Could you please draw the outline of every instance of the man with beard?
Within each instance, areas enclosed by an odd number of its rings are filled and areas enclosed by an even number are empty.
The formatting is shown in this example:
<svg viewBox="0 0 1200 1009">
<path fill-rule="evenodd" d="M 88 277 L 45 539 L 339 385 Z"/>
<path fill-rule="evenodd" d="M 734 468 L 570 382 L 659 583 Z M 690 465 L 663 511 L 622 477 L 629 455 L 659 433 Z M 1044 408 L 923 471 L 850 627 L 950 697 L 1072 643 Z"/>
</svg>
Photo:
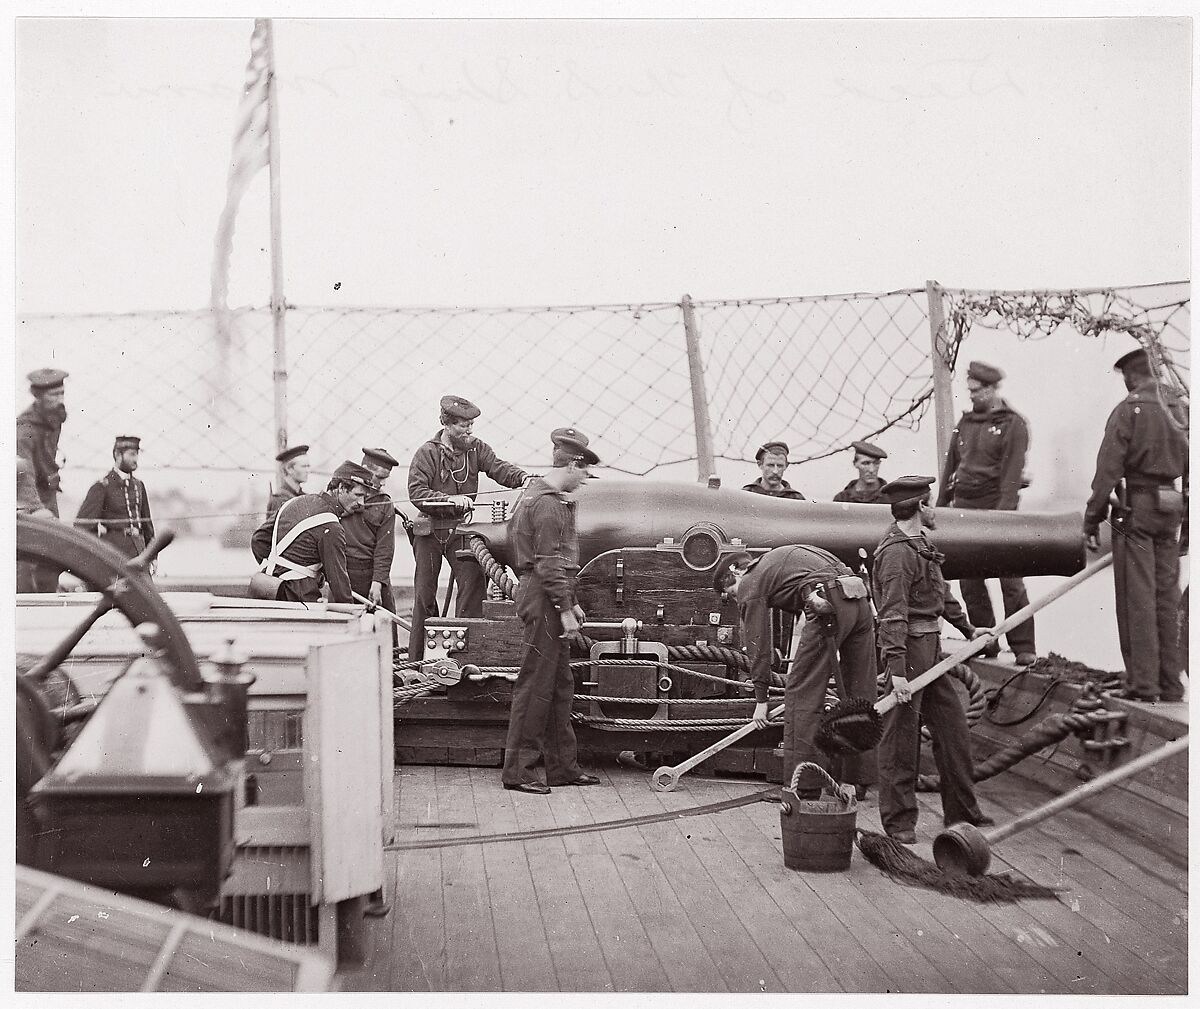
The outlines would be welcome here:
<svg viewBox="0 0 1200 1009">
<path fill-rule="evenodd" d="M 805 500 L 805 496 L 794 488 L 782 477 L 789 464 L 789 446 L 783 441 L 773 441 L 764 444 L 757 450 L 755 458 L 761 472 L 760 478 L 746 485 L 742 489 L 749 492 L 779 498 L 795 500 Z"/>
<path fill-rule="evenodd" d="M 311 472 L 311 466 L 308 455 L 309 445 L 299 444 L 289 447 L 276 455 L 275 459 L 279 463 L 282 481 L 280 488 L 270 495 L 266 511 L 266 522 L 272 522 L 282 505 L 288 501 L 304 494 L 303 484 L 308 478 Z"/>
<path fill-rule="evenodd" d="M 868 441 L 856 441 L 851 443 L 854 451 L 853 466 L 858 472 L 858 477 L 850 482 L 834 496 L 833 502 L 860 503 L 878 503 L 880 492 L 885 482 L 879 478 L 880 461 L 887 458 L 887 452 Z"/>
<path fill-rule="evenodd" d="M 877 636 L 880 659 L 899 703 L 884 716 L 883 733 L 878 749 L 880 819 L 886 834 L 903 844 L 914 844 L 918 810 L 915 792 L 922 720 L 929 726 L 933 739 L 933 753 L 940 777 L 940 790 L 945 825 L 965 821 L 978 826 L 994 822 L 980 811 L 973 789 L 973 770 L 967 719 L 955 687 L 947 676 L 941 676 L 914 693 L 909 682 L 937 663 L 942 617 L 969 639 L 987 633 L 972 627 L 961 607 L 949 592 L 941 571 L 942 558 L 924 530 L 935 528 L 934 509 L 929 505 L 932 477 L 905 476 L 883 486 L 880 502 L 890 504 L 894 521 L 875 550 L 871 584 L 878 618 Z"/>
<path fill-rule="evenodd" d="M 517 465 L 499 459 L 493 449 L 472 435 L 474 419 L 480 415 L 480 409 L 462 397 L 447 395 L 440 400 L 441 430 L 418 448 L 410 464 L 408 490 L 411 502 L 431 518 L 431 531 L 414 536 L 415 576 L 415 595 L 408 656 L 412 660 L 423 658 L 426 615 L 437 614 L 437 585 L 443 558 L 448 560 L 457 595 L 456 617 L 481 617 L 486 577 L 475 561 L 460 561 L 456 554 L 463 545 L 463 537 L 456 534 L 457 524 L 474 505 L 480 471 L 505 488 L 519 488 L 528 477 Z"/>
<path fill-rule="evenodd" d="M 1005 374 L 998 368 L 975 360 L 968 365 L 967 386 L 973 409 L 964 413 L 951 435 L 937 505 L 972 510 L 1017 510 L 1020 490 L 1025 486 L 1024 469 L 1029 441 L 1028 423 L 999 395 L 998 388 Z M 960 589 L 970 620 L 978 626 L 993 626 L 996 622 L 985 579 L 961 579 Z M 1030 665 L 1037 659 L 1034 622 L 1032 616 L 1005 634 L 1018 666 Z M 1009 615 L 1029 604 L 1023 578 L 999 578 L 1005 614 Z M 993 642 L 980 654 L 991 658 L 999 653 L 999 643 Z"/>
<path fill-rule="evenodd" d="M 381 489 L 398 462 L 383 448 L 364 448 L 361 464 L 374 478 L 379 488 L 365 500 L 363 510 L 345 516 L 341 521 L 346 534 L 347 567 L 352 589 L 372 602 L 394 612 L 395 606 L 390 574 L 394 555 L 396 510 L 392 498 Z"/>
<path fill-rule="evenodd" d="M 75 526 L 96 536 L 127 557 L 132 558 L 141 553 L 155 534 L 145 485 L 133 475 L 139 464 L 140 440 L 137 436 L 120 435 L 116 438 L 112 452 L 114 468 L 91 486 L 76 516 Z"/>
<path fill-rule="evenodd" d="M 60 491 L 58 449 L 62 425 L 66 418 L 64 380 L 69 374 L 61 369 L 46 368 L 33 371 L 27 376 L 34 402 L 16 418 L 16 454 L 28 463 L 42 508 L 54 518 L 59 516 L 58 496 Z M 50 567 L 18 564 L 18 591 L 56 592 L 59 570 Z"/>
<path fill-rule="evenodd" d="M 264 522 L 253 534 L 251 545 L 255 559 L 261 562 L 260 572 L 281 579 L 275 598 L 286 601 L 319 602 L 322 582 L 327 583 L 329 602 L 353 603 L 346 561 L 346 535 L 339 518 L 361 510 L 366 499 L 378 486 L 372 474 L 359 464 L 345 460 L 334 472 L 324 492 L 302 495 L 284 504 L 273 523 Z"/>
</svg>

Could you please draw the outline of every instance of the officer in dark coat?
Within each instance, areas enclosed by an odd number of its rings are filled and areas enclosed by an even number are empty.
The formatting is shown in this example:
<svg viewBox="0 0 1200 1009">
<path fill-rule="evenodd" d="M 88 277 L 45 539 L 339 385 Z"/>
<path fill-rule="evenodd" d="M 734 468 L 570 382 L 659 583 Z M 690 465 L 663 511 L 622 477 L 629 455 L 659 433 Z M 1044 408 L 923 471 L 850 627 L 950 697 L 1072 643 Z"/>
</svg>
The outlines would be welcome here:
<svg viewBox="0 0 1200 1009">
<path fill-rule="evenodd" d="M 986 633 L 971 626 L 962 608 L 950 593 L 941 572 L 942 557 L 924 530 L 935 528 L 934 511 L 929 505 L 931 477 L 904 476 L 883 486 L 880 501 L 890 504 L 894 521 L 874 552 L 872 583 L 878 623 L 877 634 L 881 662 L 899 703 L 884 716 L 883 734 L 878 749 L 880 819 L 887 834 L 903 844 L 914 844 L 918 810 L 915 792 L 922 720 L 931 728 L 945 823 L 968 822 L 978 826 L 994 822 L 980 811 L 974 792 L 972 759 L 966 715 L 953 683 L 944 675 L 914 693 L 909 682 L 937 663 L 942 617 L 969 639 Z"/>
<path fill-rule="evenodd" d="M 363 448 L 361 465 L 372 474 L 379 488 L 366 499 L 362 510 L 345 515 L 341 520 L 346 536 L 347 567 L 352 589 L 372 602 L 394 612 L 395 604 L 391 580 L 391 570 L 395 547 L 395 507 L 391 497 L 382 490 L 384 484 L 398 463 L 384 448 Z"/>
<path fill-rule="evenodd" d="M 437 585 L 443 557 L 449 562 L 457 594 L 455 614 L 460 617 L 481 617 L 486 579 L 477 562 L 458 559 L 457 552 L 463 545 L 463 537 L 456 534 L 457 525 L 474 504 L 480 471 L 505 488 L 518 488 L 528 477 L 520 467 L 500 459 L 491 447 L 473 436 L 473 421 L 481 414 L 479 408 L 462 397 L 447 395 L 440 400 L 440 418 L 443 428 L 417 449 L 410 466 L 408 485 L 409 500 L 430 517 L 432 530 L 427 534 L 416 534 L 412 540 L 415 559 L 415 595 L 408 658 L 418 659 L 424 656 L 424 625 L 427 614 L 437 615 Z M 440 508 L 431 507 L 431 502 L 443 502 Z"/>
<path fill-rule="evenodd" d="M 1126 672 L 1123 697 L 1143 701 L 1179 701 L 1184 697 L 1180 676 L 1183 664 L 1179 638 L 1179 534 L 1184 513 L 1189 460 L 1188 412 L 1176 393 L 1156 379 L 1145 350 L 1139 349 L 1120 357 L 1114 368 L 1122 372 L 1128 395 L 1109 416 L 1098 455 L 1091 495 L 1085 509 L 1084 530 L 1090 550 L 1100 549 L 1099 527 L 1109 513 L 1109 495 L 1116 491 L 1120 504 L 1113 517 L 1114 580 L 1119 638 Z"/>
<path fill-rule="evenodd" d="M 346 561 L 346 535 L 339 518 L 362 509 L 366 497 L 379 489 L 373 475 L 359 464 L 347 461 L 337 468 L 323 493 L 301 495 L 283 505 L 272 523 L 264 522 L 252 535 L 252 551 L 263 573 L 282 579 L 276 597 L 280 600 L 314 602 L 319 600 L 322 583 L 328 584 L 329 602 L 353 603 Z M 302 531 L 291 536 L 299 526 Z"/>
<path fill-rule="evenodd" d="M 580 628 L 585 616 L 575 597 L 575 579 L 578 568 L 578 544 L 573 493 L 589 476 L 589 467 L 600 462 L 584 435 L 574 429 L 558 429 L 553 438 L 553 468 L 544 476 L 531 479 L 512 517 L 514 565 L 520 577 L 516 607 L 523 624 L 523 650 L 519 674 L 513 689 L 501 782 L 506 789 L 545 795 L 556 786 L 600 784 L 599 777 L 585 773 L 578 764 L 575 734 L 570 719 L 575 683 L 569 665 L 570 643 L 582 643 Z M 547 781 L 541 782 L 536 766 L 542 757 Z"/>
<path fill-rule="evenodd" d="M 854 452 L 853 464 L 859 475 L 834 496 L 834 502 L 863 503 L 878 503 L 880 492 L 885 482 L 879 476 L 880 461 L 887 458 L 887 452 L 872 443 L 865 441 L 856 441 L 851 443 Z"/>
<path fill-rule="evenodd" d="M 77 513 L 74 526 L 94 535 L 127 557 L 134 557 L 141 553 L 155 534 L 145 484 L 133 475 L 139 465 L 140 437 L 121 435 L 116 437 L 112 453 L 114 464 L 113 469 L 90 487 Z"/>
<path fill-rule="evenodd" d="M 731 553 L 718 567 L 713 584 L 718 596 L 737 599 L 742 646 L 748 652 L 756 703 L 754 718 L 766 724 L 772 653 L 771 612 L 778 609 L 806 619 L 786 682 L 784 724 L 784 776 L 788 782 L 798 763 L 809 761 L 829 766 L 814 744 L 831 673 L 842 699 L 876 700 L 876 651 L 873 616 L 865 582 L 830 552 L 807 544 L 775 548 L 755 560 L 746 552 Z M 843 757 L 839 776 L 849 783 L 866 784 L 874 782 L 874 752 Z M 807 770 L 797 783 L 801 798 L 819 798 L 821 777 Z"/>
<path fill-rule="evenodd" d="M 968 365 L 967 386 L 973 408 L 963 414 L 951 437 L 936 505 L 973 510 L 1017 510 L 1020 490 L 1026 485 L 1024 470 L 1030 433 L 1027 422 L 997 393 L 1004 374 L 999 368 L 974 360 Z M 960 589 L 970 620 L 978 627 L 991 627 L 997 623 L 984 579 L 960 579 Z M 1032 616 L 1005 634 L 1018 666 L 1031 664 L 1037 659 L 1034 621 Z M 1000 578 L 1000 586 L 1006 617 L 1029 604 L 1022 578 Z M 999 653 L 999 645 L 993 641 L 981 654 L 992 657 Z"/>
<path fill-rule="evenodd" d="M 755 457 L 761 472 L 760 478 L 746 485 L 742 489 L 752 493 L 793 500 L 805 500 L 805 496 L 794 488 L 782 477 L 789 464 L 789 446 L 783 441 L 772 441 L 764 444 L 757 451 Z"/>
<path fill-rule="evenodd" d="M 289 447 L 276 455 L 275 459 L 280 465 L 282 481 L 280 489 L 270 495 L 266 511 L 266 522 L 272 522 L 281 506 L 287 501 L 304 494 L 303 485 L 312 471 L 308 456 L 309 446 L 304 444 Z"/>
</svg>

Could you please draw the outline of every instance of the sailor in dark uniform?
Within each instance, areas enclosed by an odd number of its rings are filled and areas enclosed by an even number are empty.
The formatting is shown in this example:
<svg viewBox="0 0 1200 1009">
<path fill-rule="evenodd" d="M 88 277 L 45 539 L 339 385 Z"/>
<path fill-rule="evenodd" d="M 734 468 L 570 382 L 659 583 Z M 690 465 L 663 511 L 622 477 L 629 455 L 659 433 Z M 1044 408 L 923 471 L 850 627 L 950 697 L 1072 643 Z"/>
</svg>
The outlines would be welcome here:
<svg viewBox="0 0 1200 1009">
<path fill-rule="evenodd" d="M 903 844 L 914 844 L 918 810 L 915 791 L 922 720 L 931 728 L 945 825 L 964 821 L 979 826 L 994 822 L 980 811 L 974 791 L 972 758 L 966 714 L 953 684 L 946 675 L 936 679 L 914 693 L 909 682 L 936 664 L 943 618 L 969 639 L 986 632 L 972 627 L 961 605 L 949 592 L 941 571 L 942 557 L 924 530 L 934 528 L 934 509 L 929 505 L 932 477 L 904 476 L 883 486 L 880 501 L 890 504 L 894 521 L 873 553 L 872 588 L 878 619 L 877 638 L 881 662 L 899 703 L 884 715 L 883 733 L 878 749 L 880 819 L 887 834 Z"/>
<path fill-rule="evenodd" d="M 764 444 L 757 450 L 755 458 L 762 474 L 759 479 L 743 486 L 743 490 L 753 493 L 791 500 L 805 500 L 805 496 L 790 485 L 783 477 L 789 463 L 789 446 L 783 441 L 772 441 Z"/>
<path fill-rule="evenodd" d="M 58 448 L 62 425 L 66 417 L 64 382 L 69 373 L 60 369 L 46 368 L 29 372 L 28 379 L 34 402 L 16 417 L 16 455 L 28 463 L 44 517 L 57 519 L 59 515 L 58 497 L 60 490 Z M 18 592 L 53 592 L 57 590 L 60 569 L 50 565 L 19 562 L 17 566 Z"/>
<path fill-rule="evenodd" d="M 281 468 L 282 482 L 280 489 L 270 495 L 266 511 L 266 522 L 272 522 L 281 506 L 287 501 L 304 494 L 303 485 L 310 475 L 311 467 L 308 456 L 309 446 L 301 444 L 287 448 L 275 457 Z"/>
<path fill-rule="evenodd" d="M 382 491 L 382 486 L 399 463 L 383 448 L 363 448 L 361 465 L 372 474 L 379 488 L 368 497 L 362 510 L 345 515 L 341 520 L 346 536 L 347 569 L 353 591 L 394 612 L 395 604 L 390 575 L 395 547 L 395 506 L 389 495 Z"/>
<path fill-rule="evenodd" d="M 116 437 L 112 453 L 115 467 L 90 487 L 79 509 L 74 523 L 76 527 L 93 534 L 130 559 L 142 552 L 155 534 L 145 484 L 133 475 L 139 465 L 140 437 L 121 435 Z"/>
<path fill-rule="evenodd" d="M 573 492 L 589 477 L 589 467 L 600 462 L 584 435 L 574 429 L 555 430 L 552 467 L 546 475 L 531 479 L 512 518 L 513 554 L 520 581 L 516 609 L 523 623 L 523 652 L 517 680 L 513 688 L 502 781 L 506 789 L 545 795 L 556 786 L 585 786 L 599 784 L 599 777 L 585 773 L 578 763 L 575 735 L 570 718 L 575 683 L 569 665 L 570 642 L 580 643 L 583 612 L 575 597 L 575 581 L 578 568 L 578 543 Z M 540 781 L 536 765 L 542 757 L 547 782 Z"/>
<path fill-rule="evenodd" d="M 1113 367 L 1121 372 L 1129 394 L 1110 414 L 1099 451 L 1091 494 L 1085 509 L 1084 530 L 1090 550 L 1100 550 L 1099 527 L 1108 515 L 1110 494 L 1117 490 L 1120 506 L 1113 520 L 1114 577 L 1118 631 L 1125 668 L 1124 698 L 1139 701 L 1180 701 L 1183 697 L 1181 674 L 1184 662 L 1179 633 L 1179 576 L 1180 528 L 1187 509 L 1186 494 L 1189 462 L 1188 411 L 1176 393 L 1156 380 L 1146 352 L 1140 348 L 1121 357 Z"/>
<path fill-rule="evenodd" d="M 457 555 L 464 538 L 455 531 L 459 522 L 473 506 L 481 471 L 505 488 L 521 487 L 528 475 L 519 467 L 498 457 L 492 447 L 473 436 L 473 423 L 482 411 L 463 397 L 448 395 L 440 399 L 441 430 L 417 449 L 410 464 L 407 493 L 412 504 L 429 516 L 431 531 L 413 536 L 415 566 L 413 615 L 409 643 L 409 659 L 423 658 L 425 641 L 424 625 L 427 614 L 437 615 L 437 586 L 443 558 L 448 561 L 457 596 L 455 615 L 461 617 L 481 617 L 486 578 L 475 560 L 460 560 Z M 430 508 L 431 502 L 440 502 L 443 508 Z"/>
<path fill-rule="evenodd" d="M 315 494 L 305 494 L 283 504 L 274 521 L 263 523 L 252 536 L 252 551 L 264 574 L 281 579 L 275 598 L 282 600 L 313 602 L 320 600 L 321 583 L 328 584 L 329 602 L 353 603 L 346 563 L 346 535 L 340 520 L 342 516 L 361 509 L 368 496 L 379 489 L 374 476 L 360 465 L 347 460 L 335 470 L 325 491 Z"/>
<path fill-rule="evenodd" d="M 859 475 L 834 496 L 834 502 L 863 503 L 878 503 L 880 492 L 885 483 L 879 476 L 880 461 L 887 458 L 887 452 L 872 443 L 865 441 L 856 441 L 851 443 L 854 452 L 853 464 Z"/>
</svg>

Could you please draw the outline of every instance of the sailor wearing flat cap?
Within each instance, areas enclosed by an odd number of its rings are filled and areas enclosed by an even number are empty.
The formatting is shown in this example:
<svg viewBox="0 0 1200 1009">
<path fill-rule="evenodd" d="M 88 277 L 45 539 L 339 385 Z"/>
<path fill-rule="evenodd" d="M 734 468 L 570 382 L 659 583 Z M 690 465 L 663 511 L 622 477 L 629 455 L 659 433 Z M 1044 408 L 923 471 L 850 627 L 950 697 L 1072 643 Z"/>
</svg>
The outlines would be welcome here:
<svg viewBox="0 0 1200 1009">
<path fill-rule="evenodd" d="M 972 759 L 966 716 L 952 681 L 944 675 L 914 693 L 909 683 L 937 662 L 942 618 L 969 639 L 986 632 L 976 630 L 948 589 L 941 572 L 942 557 L 926 532 L 936 526 L 929 500 L 934 477 L 904 475 L 881 488 L 880 500 L 890 505 L 894 520 L 873 553 L 872 592 L 877 612 L 877 641 L 882 668 L 899 703 L 884 716 L 883 734 L 878 749 L 880 820 L 888 836 L 904 844 L 915 844 L 918 807 L 915 794 L 920 724 L 926 722 L 938 744 L 934 751 L 945 823 L 967 822 L 979 826 L 993 822 L 980 809 L 974 793 Z"/>
<path fill-rule="evenodd" d="M 1119 504 L 1111 516 L 1117 620 L 1126 677 L 1120 696 L 1133 701 L 1181 701 L 1184 695 L 1181 674 L 1187 660 L 1179 630 L 1181 528 L 1188 512 L 1189 410 L 1176 391 L 1157 377 L 1147 351 L 1140 347 L 1119 357 L 1113 369 L 1120 371 L 1128 394 L 1110 413 L 1099 448 L 1090 496 L 1085 507 L 1083 528 L 1089 550 L 1101 550 L 1100 527 L 1109 517 L 1110 497 L 1115 491 Z"/>
<path fill-rule="evenodd" d="M 850 443 L 853 450 L 853 465 L 859 475 L 834 496 L 834 502 L 863 503 L 878 503 L 880 492 L 885 483 L 879 476 L 880 461 L 887 458 L 887 452 L 870 442 L 861 440 Z"/>
<path fill-rule="evenodd" d="M 544 795 L 554 787 L 598 785 L 601 779 L 584 771 L 578 762 L 576 741 L 570 717 L 575 683 L 569 664 L 571 643 L 582 647 L 581 625 L 585 617 L 574 592 L 579 563 L 574 493 L 589 477 L 589 467 L 600 462 L 583 433 L 569 426 L 552 432 L 552 468 L 544 476 L 531 478 L 510 521 L 514 566 L 520 577 L 516 608 L 523 624 L 522 662 L 513 691 L 502 778 L 505 789 Z M 541 779 L 536 765 L 544 766 L 545 782 Z"/>
<path fill-rule="evenodd" d="M 420 659 L 424 653 L 426 615 L 437 614 L 437 585 L 443 559 L 449 563 L 457 597 L 455 615 L 459 617 L 481 617 L 486 577 L 475 560 L 460 560 L 457 555 L 464 545 L 463 537 L 456 532 L 459 522 L 474 505 L 481 471 L 504 488 L 519 488 L 528 477 L 523 469 L 499 458 L 490 446 L 473 436 L 473 424 L 481 409 L 461 396 L 447 395 L 440 400 L 441 429 L 417 449 L 409 468 L 408 497 L 413 504 L 431 518 L 429 532 L 418 531 L 412 538 L 415 562 L 413 619 L 409 643 L 409 660 Z"/>
<path fill-rule="evenodd" d="M 379 487 L 367 499 L 362 510 L 342 517 L 342 524 L 346 534 L 347 569 L 353 591 L 394 613 L 395 604 L 391 581 L 391 571 L 395 548 L 395 507 L 391 497 L 381 489 L 399 462 L 385 449 L 363 447 L 361 465 L 372 474 Z"/>
<path fill-rule="evenodd" d="M 96 536 L 130 559 L 142 552 L 155 534 L 145 484 L 133 475 L 139 465 L 140 437 L 119 434 L 115 439 L 112 453 L 114 466 L 105 476 L 91 485 L 79 509 L 74 524 L 78 528 Z"/>
<path fill-rule="evenodd" d="M 967 371 L 967 386 L 972 408 L 963 414 L 951 435 L 936 504 L 971 510 L 1017 510 L 1021 488 L 1026 487 L 1025 468 L 1030 435 L 1027 421 L 999 395 L 998 386 L 1005 376 L 999 368 L 980 361 L 970 361 Z M 989 628 L 997 623 L 984 579 L 961 579 L 959 588 L 973 624 Z M 1005 637 L 1018 665 L 1027 665 L 1037 660 L 1033 617 L 1010 630 Z M 1029 603 L 1022 578 L 1000 578 L 1005 616 L 1010 615 Z M 993 641 L 982 654 L 989 657 L 998 655 L 999 645 Z"/>
<path fill-rule="evenodd" d="M 326 586 L 328 601 L 340 603 L 353 602 L 346 561 L 346 536 L 340 518 L 361 511 L 366 499 L 378 489 L 378 482 L 372 473 L 362 465 L 346 460 L 334 471 L 325 490 L 316 494 L 302 494 L 284 503 L 272 522 L 264 522 L 252 535 L 251 548 L 260 565 L 259 574 L 266 576 L 273 591 L 271 597 L 282 601 L 315 602 L 320 600 L 322 585 Z M 251 589 L 256 596 L 256 581 L 252 578 Z"/>
<path fill-rule="evenodd" d="M 27 377 L 34 400 L 16 419 L 16 454 L 30 463 L 43 507 L 59 517 L 58 497 L 60 486 L 58 451 L 61 429 L 66 417 L 64 380 L 69 376 L 66 371 L 53 368 L 42 368 L 29 373 Z"/>
<path fill-rule="evenodd" d="M 784 441 L 769 441 L 761 446 L 754 455 L 761 472 L 761 477 L 741 488 L 748 492 L 779 498 L 797 500 L 805 500 L 805 496 L 793 488 L 783 477 L 789 463 L 789 446 Z"/>
<path fill-rule="evenodd" d="M 309 446 L 305 444 L 298 444 L 286 448 L 275 456 L 281 479 L 280 489 L 270 494 L 266 511 L 266 521 L 272 522 L 279 509 L 285 502 L 303 494 L 303 485 L 311 473 L 311 465 L 309 459 Z"/>
</svg>

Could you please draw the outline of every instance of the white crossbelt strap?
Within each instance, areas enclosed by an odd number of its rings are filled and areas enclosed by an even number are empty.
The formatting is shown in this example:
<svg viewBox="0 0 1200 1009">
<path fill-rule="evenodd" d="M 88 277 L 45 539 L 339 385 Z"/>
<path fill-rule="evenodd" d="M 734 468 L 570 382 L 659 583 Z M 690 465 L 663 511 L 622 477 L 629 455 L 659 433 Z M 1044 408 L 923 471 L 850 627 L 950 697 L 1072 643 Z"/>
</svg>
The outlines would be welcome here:
<svg viewBox="0 0 1200 1009">
<path fill-rule="evenodd" d="M 319 563 L 307 566 L 299 564 L 282 556 L 282 552 L 290 546 L 300 534 L 308 530 L 330 522 L 338 522 L 337 517 L 331 512 L 320 512 L 300 521 L 286 533 L 282 541 L 277 542 L 279 523 L 283 511 L 291 501 L 279 509 L 273 528 L 271 552 L 259 569 L 263 573 L 274 575 L 276 568 L 284 568 L 284 572 L 277 576 L 282 581 L 298 580 L 304 578 L 316 578 L 320 573 L 323 566 Z"/>
</svg>

